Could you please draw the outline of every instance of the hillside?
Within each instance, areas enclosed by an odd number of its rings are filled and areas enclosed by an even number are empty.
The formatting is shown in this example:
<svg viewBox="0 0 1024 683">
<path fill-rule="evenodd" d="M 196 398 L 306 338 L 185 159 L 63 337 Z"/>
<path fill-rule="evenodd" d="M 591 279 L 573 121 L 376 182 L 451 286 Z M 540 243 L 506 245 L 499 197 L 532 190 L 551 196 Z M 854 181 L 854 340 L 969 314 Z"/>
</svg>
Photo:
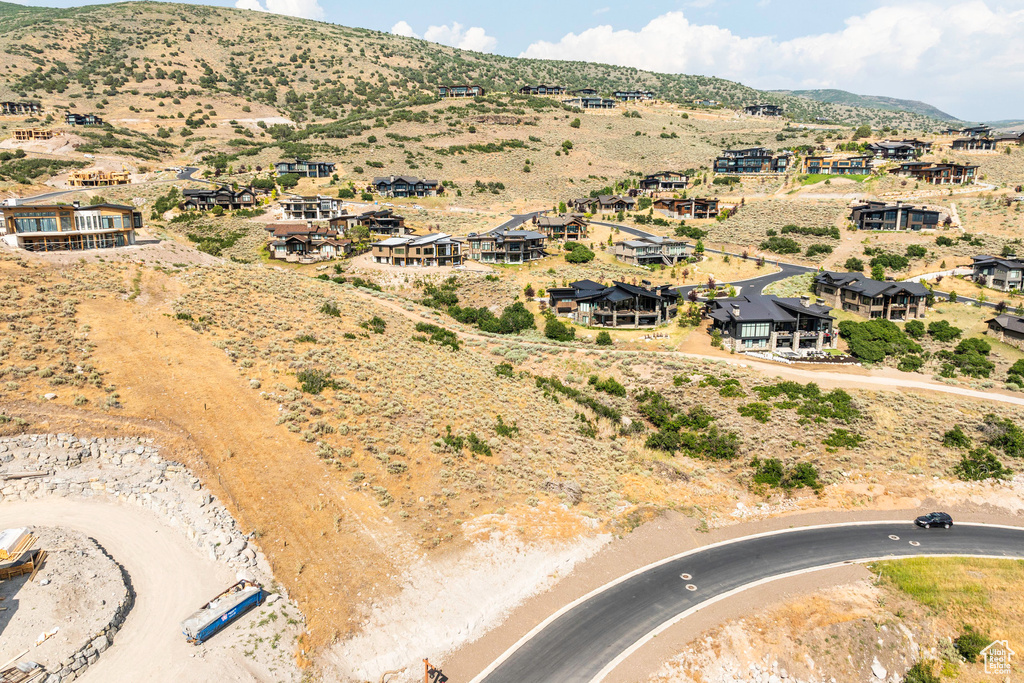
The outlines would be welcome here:
<svg viewBox="0 0 1024 683">
<path fill-rule="evenodd" d="M 906 112 L 944 121 L 958 122 L 958 119 L 925 102 L 881 96 L 861 95 L 838 89 L 817 89 L 815 90 L 784 90 L 770 91 L 777 94 L 794 96 L 824 103 L 844 105 L 848 106 L 899 112 Z"/>
<path fill-rule="evenodd" d="M 783 94 L 767 94 L 730 81 L 699 76 L 660 74 L 629 68 L 586 63 L 531 60 L 468 52 L 411 38 L 265 13 L 190 5 L 144 2 L 91 6 L 69 9 L 43 9 L 0 3 L 0 47 L 9 60 L 0 78 L 0 95 L 37 98 L 50 108 L 86 110 L 128 108 L 141 119 L 172 119 L 188 115 L 192 100 L 263 111 L 299 122 L 335 120 L 336 129 L 435 99 L 438 83 L 475 82 L 490 90 L 512 91 L 527 83 L 556 82 L 571 88 L 588 86 L 606 92 L 616 89 L 650 88 L 666 101 L 688 104 L 697 98 L 716 100 L 729 107 L 765 101 L 783 105 L 792 119 L 921 129 L 935 127 L 936 121 L 922 114 L 815 101 Z"/>
</svg>

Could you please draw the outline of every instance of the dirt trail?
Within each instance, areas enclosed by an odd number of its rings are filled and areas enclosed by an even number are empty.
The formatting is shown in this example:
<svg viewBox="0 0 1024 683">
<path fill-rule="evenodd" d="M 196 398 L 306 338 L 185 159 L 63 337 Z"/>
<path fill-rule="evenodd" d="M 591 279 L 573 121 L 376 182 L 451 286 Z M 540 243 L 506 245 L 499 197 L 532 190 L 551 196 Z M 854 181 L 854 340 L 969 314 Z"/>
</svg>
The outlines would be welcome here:
<svg viewBox="0 0 1024 683">
<path fill-rule="evenodd" d="M 167 315 L 166 301 L 172 300 L 176 282 L 158 272 L 145 271 L 142 294 L 135 303 L 103 299 L 84 300 L 79 307 L 80 320 L 91 325 L 97 365 L 110 369 L 109 380 L 118 387 L 126 417 L 139 417 L 177 427 L 189 434 L 197 452 L 168 455 L 182 460 L 218 494 L 245 531 L 254 531 L 278 578 L 307 615 L 313 644 L 326 643 L 341 635 L 334 630 L 339 624 L 357 625 L 355 594 L 371 597 L 379 578 L 393 572 L 386 551 L 395 534 L 385 527 L 376 501 L 350 490 L 342 477 L 333 476 L 315 455 L 313 446 L 276 424 L 278 403 L 264 400 L 223 353 L 211 345 L 210 340 Z"/>
</svg>

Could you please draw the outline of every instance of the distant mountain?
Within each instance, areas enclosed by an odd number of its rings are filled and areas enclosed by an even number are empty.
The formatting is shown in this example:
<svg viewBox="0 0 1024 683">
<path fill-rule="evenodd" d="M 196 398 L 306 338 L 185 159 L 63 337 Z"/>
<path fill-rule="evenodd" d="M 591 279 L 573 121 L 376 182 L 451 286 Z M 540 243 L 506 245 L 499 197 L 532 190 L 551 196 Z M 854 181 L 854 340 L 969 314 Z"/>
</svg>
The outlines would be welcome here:
<svg viewBox="0 0 1024 683">
<path fill-rule="evenodd" d="M 817 90 L 776 90 L 771 92 L 805 98 L 824 103 L 839 104 L 848 106 L 880 109 L 913 113 L 945 121 L 956 122 L 960 120 L 927 103 L 913 100 L 906 100 L 881 96 L 860 95 L 837 89 L 821 89 Z"/>
<path fill-rule="evenodd" d="M 1009 120 L 989 121 L 985 123 L 995 130 L 1004 131 L 1016 131 L 1024 129 L 1024 120 Z"/>
</svg>

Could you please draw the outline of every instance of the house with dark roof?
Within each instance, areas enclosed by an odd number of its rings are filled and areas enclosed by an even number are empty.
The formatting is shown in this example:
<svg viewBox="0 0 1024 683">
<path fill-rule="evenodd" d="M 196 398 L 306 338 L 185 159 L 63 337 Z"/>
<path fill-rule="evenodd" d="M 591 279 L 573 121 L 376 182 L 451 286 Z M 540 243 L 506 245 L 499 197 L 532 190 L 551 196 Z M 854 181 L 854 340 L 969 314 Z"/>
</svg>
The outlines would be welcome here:
<svg viewBox="0 0 1024 683">
<path fill-rule="evenodd" d="M 930 151 L 932 143 L 915 139 L 907 139 L 899 141 L 889 140 L 867 144 L 867 150 L 881 159 L 902 160 L 910 160 L 918 158 L 922 154 Z"/>
<path fill-rule="evenodd" d="M 390 237 L 372 245 L 372 257 L 374 263 L 401 266 L 426 267 L 437 266 L 457 266 L 463 264 L 462 241 L 444 233 L 433 233 L 420 236 L 411 235 Z"/>
<path fill-rule="evenodd" d="M 860 230 L 874 230 L 893 231 L 908 230 L 915 231 L 938 228 L 943 214 L 939 210 L 905 204 L 901 202 L 890 203 L 875 201 L 866 201 L 852 206 L 849 220 Z"/>
<path fill-rule="evenodd" d="M 545 234 L 548 239 L 557 240 L 578 240 L 587 238 L 589 230 L 589 224 L 586 220 L 584 214 L 572 213 L 552 216 L 534 216 L 533 223 L 538 232 Z"/>
<path fill-rule="evenodd" d="M 995 141 L 997 144 L 1011 144 L 1024 145 L 1024 131 L 1019 132 L 1013 132 L 1000 134 L 995 137 Z"/>
<path fill-rule="evenodd" d="M 731 150 L 724 150 L 714 163 L 714 172 L 718 174 L 738 175 L 753 174 L 784 173 L 788 169 L 792 153 L 786 152 L 776 156 L 769 149 L 761 147 Z"/>
<path fill-rule="evenodd" d="M 996 147 L 996 140 L 988 137 L 967 137 L 955 139 L 951 144 L 951 149 L 959 151 L 995 151 Z"/>
<path fill-rule="evenodd" d="M 621 101 L 637 101 L 650 100 L 654 99 L 654 93 L 650 91 L 636 90 L 631 90 L 629 91 L 617 91 L 613 93 L 613 97 Z"/>
<path fill-rule="evenodd" d="M 977 165 L 946 164 L 927 162 L 905 162 L 898 167 L 890 170 L 890 174 L 911 178 L 924 183 L 940 185 L 949 184 L 966 184 L 975 182 Z"/>
<path fill-rule="evenodd" d="M 309 196 L 285 195 L 278 200 L 283 212 L 284 220 L 328 220 L 343 214 L 343 200 L 323 195 Z"/>
<path fill-rule="evenodd" d="M 648 193 L 677 191 L 686 189 L 689 183 L 689 177 L 680 172 L 670 171 L 661 171 L 659 172 L 645 176 L 638 184 L 640 189 Z"/>
<path fill-rule="evenodd" d="M 41 103 L 29 101 L 2 101 L 0 104 L 0 115 L 26 115 L 40 113 L 42 109 Z"/>
<path fill-rule="evenodd" d="M 718 198 L 691 198 L 687 199 L 661 198 L 653 201 L 653 207 L 655 211 L 667 217 L 686 220 L 691 219 L 705 219 L 714 218 L 719 214 L 721 203 Z"/>
<path fill-rule="evenodd" d="M 823 271 L 814 276 L 814 293 L 835 308 L 869 318 L 882 318 L 890 320 L 905 320 L 924 317 L 928 290 L 923 285 L 913 282 L 881 281 L 868 278 L 861 273 L 846 273 Z"/>
<path fill-rule="evenodd" d="M 367 228 L 370 235 L 377 237 L 386 237 L 413 234 L 417 231 L 405 224 L 405 217 L 394 213 L 392 209 L 370 210 L 360 214 L 342 213 L 328 220 L 328 225 L 342 234 L 349 235 L 349 230 L 356 226 L 363 226 Z"/>
<path fill-rule="evenodd" d="M 562 101 L 565 105 L 582 109 L 614 109 L 617 105 L 616 100 L 594 96 L 581 96 L 574 98 L 566 99 Z"/>
<path fill-rule="evenodd" d="M 593 88 L 583 88 L 570 91 L 570 94 L 576 96 L 594 97 L 598 95 L 598 91 Z"/>
<path fill-rule="evenodd" d="M 66 113 L 65 120 L 67 125 L 76 126 L 98 126 L 103 125 L 104 122 L 102 118 L 94 114 L 78 114 L 70 111 Z"/>
<path fill-rule="evenodd" d="M 475 85 L 442 85 L 438 87 L 438 95 L 442 98 L 458 98 L 483 96 L 486 92 L 481 86 Z"/>
<path fill-rule="evenodd" d="M 243 187 L 236 190 L 226 184 L 214 189 L 186 189 L 182 191 L 184 200 L 181 204 L 182 210 L 211 210 L 218 205 L 226 210 L 235 210 L 255 207 L 257 203 L 256 191 L 251 187 Z"/>
<path fill-rule="evenodd" d="M 1000 341 L 1013 345 L 1019 348 L 1024 348 L 1024 317 L 1003 313 L 986 321 L 988 328 L 987 333 L 993 336 Z"/>
<path fill-rule="evenodd" d="M 605 214 L 632 211 L 637 202 L 634 198 L 621 195 L 598 195 L 600 196 L 575 199 L 570 202 L 574 211 L 593 214 Z"/>
<path fill-rule="evenodd" d="M 613 246 L 613 253 L 618 260 L 634 265 L 644 266 L 655 265 L 664 265 L 671 266 L 690 257 L 693 253 L 693 246 L 686 242 L 672 237 L 650 235 L 643 237 L 636 237 L 616 242 Z"/>
<path fill-rule="evenodd" d="M 566 92 L 566 88 L 560 86 L 542 85 L 530 86 L 524 86 L 519 89 L 519 94 L 539 96 L 561 95 Z"/>
<path fill-rule="evenodd" d="M 316 225 L 311 222 L 297 224 L 269 224 L 264 229 L 271 234 L 267 249 L 271 259 L 282 260 L 295 263 L 312 263 L 342 257 L 352 252 L 352 240 L 341 238 L 335 229 Z"/>
<path fill-rule="evenodd" d="M 990 126 L 983 124 L 982 125 L 971 127 L 967 127 L 953 133 L 968 137 L 988 137 L 993 132 Z"/>
<path fill-rule="evenodd" d="M 613 282 L 610 287 L 590 280 L 572 282 L 568 287 L 548 288 L 549 304 L 556 315 L 562 315 L 581 325 L 596 327 L 630 328 L 653 327 L 666 323 L 677 315 L 678 292 L 669 285 L 654 287 L 645 282 L 643 287 L 620 282 Z"/>
<path fill-rule="evenodd" d="M 412 176 L 398 176 L 392 175 L 388 177 L 374 177 L 372 184 L 373 192 L 388 197 L 417 197 L 436 196 L 443 193 L 443 184 L 437 180 L 427 180 Z"/>
<path fill-rule="evenodd" d="M 783 352 L 801 354 L 835 348 L 837 335 L 834 330 L 834 317 L 830 315 L 831 307 L 820 301 L 812 303 L 809 297 L 783 298 L 772 295 L 752 294 L 725 299 L 710 299 L 705 310 L 713 322 L 709 330 L 721 333 L 723 347 L 739 352 L 750 351 Z"/>
<path fill-rule="evenodd" d="M 842 175 L 866 175 L 871 174 L 873 157 L 869 155 L 853 156 L 843 156 L 822 155 L 818 156 L 807 156 L 803 157 L 802 173 L 807 174 Z"/>
<path fill-rule="evenodd" d="M 531 230 L 496 228 L 484 233 L 470 233 L 466 238 L 469 248 L 469 258 L 484 263 L 520 264 L 540 259 L 547 255 L 545 249 L 547 237 L 542 233 Z"/>
<path fill-rule="evenodd" d="M 330 162 L 310 161 L 296 158 L 294 162 L 282 161 L 275 163 L 275 170 L 279 176 L 293 174 L 303 177 L 310 177 L 314 178 L 329 177 L 334 173 L 335 164 Z"/>
<path fill-rule="evenodd" d="M 1022 274 L 1024 270 L 1024 262 L 1011 257 L 998 257 L 986 255 L 972 256 L 972 279 L 978 284 L 1003 291 L 1019 291 L 1024 289 Z"/>
<path fill-rule="evenodd" d="M 783 109 L 781 106 L 768 104 L 757 104 L 744 107 L 744 113 L 752 116 L 775 117 L 783 115 Z"/>
</svg>

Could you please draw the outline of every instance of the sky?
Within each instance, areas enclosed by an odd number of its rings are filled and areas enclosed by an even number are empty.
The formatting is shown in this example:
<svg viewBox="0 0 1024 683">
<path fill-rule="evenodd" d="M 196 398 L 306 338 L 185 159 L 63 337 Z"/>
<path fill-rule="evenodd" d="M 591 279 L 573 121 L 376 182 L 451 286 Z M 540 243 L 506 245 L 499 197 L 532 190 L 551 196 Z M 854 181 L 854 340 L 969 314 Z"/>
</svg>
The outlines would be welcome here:
<svg viewBox="0 0 1024 683">
<path fill-rule="evenodd" d="M 836 88 L 862 94 L 922 100 L 964 120 L 1024 119 L 1024 0 L 861 0 L 854 2 L 811 0 L 648 0 L 644 3 L 603 0 L 521 0 L 511 3 L 452 0 L 428 3 L 396 3 L 391 7 L 355 0 L 207 0 L 203 3 L 291 15 L 412 36 L 465 49 L 521 57 L 594 61 L 664 72 L 724 77 L 760 89 Z M 87 3 L 70 0 L 43 0 L 37 4 L 66 7 Z"/>
</svg>

